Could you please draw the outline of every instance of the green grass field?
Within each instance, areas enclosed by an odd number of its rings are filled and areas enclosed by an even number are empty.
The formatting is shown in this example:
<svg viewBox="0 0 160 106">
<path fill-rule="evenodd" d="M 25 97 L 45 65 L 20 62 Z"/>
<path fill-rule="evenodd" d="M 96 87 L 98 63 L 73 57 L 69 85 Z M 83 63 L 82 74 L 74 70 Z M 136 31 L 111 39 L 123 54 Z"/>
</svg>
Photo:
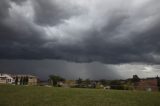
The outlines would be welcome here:
<svg viewBox="0 0 160 106">
<path fill-rule="evenodd" d="M 158 92 L 152 92 L 132 91 L 124 91 L 108 90 L 92 89 L 83 89 L 63 88 L 44 87 L 32 86 L 28 87 L 22 86 L 12 86 L 0 85 L 0 106 L 160 106 L 160 93 Z"/>
</svg>

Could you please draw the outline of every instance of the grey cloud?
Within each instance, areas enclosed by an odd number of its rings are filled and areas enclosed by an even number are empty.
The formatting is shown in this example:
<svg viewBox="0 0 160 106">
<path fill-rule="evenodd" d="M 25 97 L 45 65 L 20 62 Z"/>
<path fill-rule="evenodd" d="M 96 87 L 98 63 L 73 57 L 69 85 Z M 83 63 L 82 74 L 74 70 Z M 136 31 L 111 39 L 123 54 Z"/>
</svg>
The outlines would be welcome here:
<svg viewBox="0 0 160 106">
<path fill-rule="evenodd" d="M 107 80 L 116 79 L 123 79 L 130 78 L 133 76 L 132 75 L 136 74 L 141 78 L 151 77 L 155 77 L 158 75 L 160 75 L 159 71 L 160 67 L 159 65 L 149 65 L 137 64 L 133 64 L 113 65 L 108 65 L 101 63 L 97 62 L 89 63 L 79 63 L 71 62 L 60 60 L 0 60 L 0 69 L 1 67 L 0 73 L 20 74 L 30 74 L 38 76 L 41 80 L 47 80 L 49 75 L 53 74 L 62 76 L 63 77 L 67 79 L 78 79 L 79 77 L 85 79 L 89 78 L 90 79 L 109 79 Z"/>
<path fill-rule="evenodd" d="M 11 0 L 11 1 L 16 3 L 20 5 L 24 2 L 28 0 Z"/>
<path fill-rule="evenodd" d="M 8 8 L 11 6 L 8 4 L 8 0 L 2 0 L 0 4 L 0 17 L 1 15 L 0 19 L 2 19 L 0 20 L 1 22 L 4 17 L 5 18 L 8 14 Z"/>
<path fill-rule="evenodd" d="M 41 80 L 45 80 L 49 78 L 47 77 L 52 74 L 60 75 L 61 76 L 67 79 L 76 79 L 80 78 L 87 79 L 87 78 L 94 79 L 117 79 L 124 78 L 117 74 L 113 69 L 112 71 L 112 67 L 99 63 L 96 62 L 92 63 L 76 63 L 63 61 L 57 60 L 36 60 L 0 60 L 1 73 L 20 74 L 30 74 L 37 75 Z"/>
<path fill-rule="evenodd" d="M 80 12 L 78 8 L 72 5 L 68 2 L 64 1 L 59 2 L 56 0 L 37 0 L 33 1 L 33 2 L 35 14 L 35 18 L 34 16 L 35 19 L 34 19 L 37 24 L 48 26 L 54 26 L 60 23 L 63 23 L 64 20 L 68 19 L 72 16 L 78 14 L 80 13 L 78 12 Z"/>
<path fill-rule="evenodd" d="M 159 8 L 159 1 L 151 1 L 145 4 L 140 7 L 132 6 L 132 4 L 129 4 L 124 7 L 120 6 L 116 8 L 108 5 L 103 7 L 104 11 L 102 14 L 100 9 L 93 5 L 83 8 L 83 6 L 79 6 L 65 2 L 67 5 L 62 4 L 62 1 L 50 0 L 30 0 L 33 11 L 33 15 L 32 19 L 26 17 L 16 11 L 14 12 L 18 15 L 11 15 L 11 12 L 9 12 L 9 7 L 11 10 L 11 3 L 9 1 L 1 1 L 0 4 L 4 4 L 0 8 L 0 13 L 1 17 L 0 24 L 0 58 L 3 59 L 56 59 L 72 61 L 77 62 L 90 62 L 97 61 L 109 64 L 136 63 L 159 64 L 160 60 L 155 58 L 155 55 L 158 56 L 160 55 L 159 45 L 160 46 L 159 40 L 160 40 L 159 34 L 160 34 L 159 28 L 160 26 L 160 16 L 158 12 Z M 50 35 L 52 37 L 48 37 L 48 32 L 44 29 L 48 27 L 52 27 Z M 102 0 L 98 2 L 103 4 L 107 3 Z M 11 0 L 17 3 L 20 1 L 18 0 Z M 111 11 L 107 11 L 109 7 Z M 88 12 L 84 12 L 85 9 Z M 78 38 L 75 41 L 74 38 Z M 21 6 L 25 5 L 25 3 Z"/>
</svg>

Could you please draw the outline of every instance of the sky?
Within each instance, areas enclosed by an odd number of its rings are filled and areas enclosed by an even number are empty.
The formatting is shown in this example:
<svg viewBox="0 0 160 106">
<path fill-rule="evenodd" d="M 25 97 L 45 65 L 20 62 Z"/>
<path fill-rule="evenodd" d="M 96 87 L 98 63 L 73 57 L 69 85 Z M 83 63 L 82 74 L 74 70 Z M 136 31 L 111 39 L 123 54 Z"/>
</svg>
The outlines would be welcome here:
<svg viewBox="0 0 160 106">
<path fill-rule="evenodd" d="M 156 0 L 82 0 L 1 0 L 0 3 L 0 73 L 6 73 L 33 74 L 43 79 L 47 79 L 49 74 L 56 74 L 68 79 L 84 78 L 97 79 L 117 79 L 130 78 L 134 73 L 141 77 L 154 77 L 160 74 L 160 42 L 159 44 L 160 36 L 160 1 Z"/>
</svg>

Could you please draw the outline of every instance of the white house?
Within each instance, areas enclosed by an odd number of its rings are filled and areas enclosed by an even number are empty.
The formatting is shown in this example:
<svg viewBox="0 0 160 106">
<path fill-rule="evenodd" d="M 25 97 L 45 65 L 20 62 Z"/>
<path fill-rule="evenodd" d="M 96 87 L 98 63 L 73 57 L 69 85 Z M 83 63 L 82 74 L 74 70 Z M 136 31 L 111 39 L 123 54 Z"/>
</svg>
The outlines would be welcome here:
<svg viewBox="0 0 160 106">
<path fill-rule="evenodd" d="M 0 77 L 0 84 L 11 84 L 15 82 L 15 80 L 10 76 L 12 75 L 6 74 L 2 74 L 1 72 Z"/>
<path fill-rule="evenodd" d="M 24 74 L 20 75 L 17 75 L 13 74 L 15 75 L 5 74 L 0 73 L 0 84 L 10 84 L 25 85 L 37 85 L 38 81 L 38 78 L 36 76 L 30 75 L 22 75 Z"/>
</svg>

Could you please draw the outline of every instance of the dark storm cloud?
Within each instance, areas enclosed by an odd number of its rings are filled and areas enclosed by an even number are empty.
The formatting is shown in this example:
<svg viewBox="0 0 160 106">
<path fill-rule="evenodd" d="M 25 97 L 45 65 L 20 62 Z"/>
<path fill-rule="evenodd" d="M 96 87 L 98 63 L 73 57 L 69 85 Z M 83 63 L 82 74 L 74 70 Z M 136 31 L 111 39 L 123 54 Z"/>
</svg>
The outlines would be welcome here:
<svg viewBox="0 0 160 106">
<path fill-rule="evenodd" d="M 9 7 L 8 0 L 2 0 L 0 4 L 0 17 L 1 15 L 0 20 L 1 18 L 2 19 L 8 15 L 8 9 Z M 1 21 L 2 21 L 3 20 L 1 20 Z"/>
<path fill-rule="evenodd" d="M 137 74 L 140 78 L 151 77 L 155 77 L 158 75 L 160 75 L 159 71 L 160 69 L 160 65 L 138 65 L 134 64 L 130 65 L 131 64 L 115 65 L 108 65 L 101 63 L 97 62 L 87 63 L 79 63 L 71 62 L 60 60 L 0 60 L 0 73 L 20 74 L 30 74 L 38 76 L 40 79 L 41 80 L 47 80 L 49 75 L 53 74 L 62 76 L 63 77 L 67 79 L 74 79 L 74 80 L 79 78 L 88 79 L 86 78 L 93 79 L 121 79 L 130 78 L 133 76 L 131 75 Z"/>
<path fill-rule="evenodd" d="M 0 23 L 0 58 L 3 59 L 58 59 L 71 61 L 78 62 L 90 62 L 97 61 L 109 64 L 134 63 L 141 62 L 139 63 L 160 64 L 160 51 L 159 47 L 160 33 L 159 29 L 160 27 L 160 15 L 158 10 L 160 9 L 160 5 L 159 1 L 152 0 L 144 1 L 146 0 L 139 1 L 137 0 L 129 2 L 127 0 L 113 1 L 104 0 L 98 1 L 94 1 L 88 2 L 84 0 L 80 1 L 68 0 L 23 0 L 24 1 L 16 0 L 2 0 L 0 3 Z"/>
<path fill-rule="evenodd" d="M 38 24 L 48 26 L 46 25 L 53 26 L 62 22 L 66 19 L 67 19 L 73 15 L 79 13 L 78 8 L 75 7 L 71 5 L 67 2 L 64 0 L 65 1 L 59 0 L 61 1 L 55 0 L 36 0 L 33 2 L 35 13 L 35 22 Z M 59 4 L 60 3 L 62 4 Z"/>
<path fill-rule="evenodd" d="M 16 3 L 20 5 L 22 3 L 28 0 L 11 0 L 11 1 Z"/>
<path fill-rule="evenodd" d="M 0 60 L 0 65 L 1 69 L 0 73 L 20 74 L 31 74 L 36 75 L 42 80 L 47 80 L 49 75 L 54 74 L 59 75 L 65 78 L 69 79 L 73 79 L 75 80 L 79 78 L 88 79 L 86 78 L 95 79 L 118 79 L 123 78 L 117 74 L 111 67 L 96 62 L 92 63 L 75 63 L 58 60 L 43 60 L 39 61 L 35 60 Z"/>
</svg>

